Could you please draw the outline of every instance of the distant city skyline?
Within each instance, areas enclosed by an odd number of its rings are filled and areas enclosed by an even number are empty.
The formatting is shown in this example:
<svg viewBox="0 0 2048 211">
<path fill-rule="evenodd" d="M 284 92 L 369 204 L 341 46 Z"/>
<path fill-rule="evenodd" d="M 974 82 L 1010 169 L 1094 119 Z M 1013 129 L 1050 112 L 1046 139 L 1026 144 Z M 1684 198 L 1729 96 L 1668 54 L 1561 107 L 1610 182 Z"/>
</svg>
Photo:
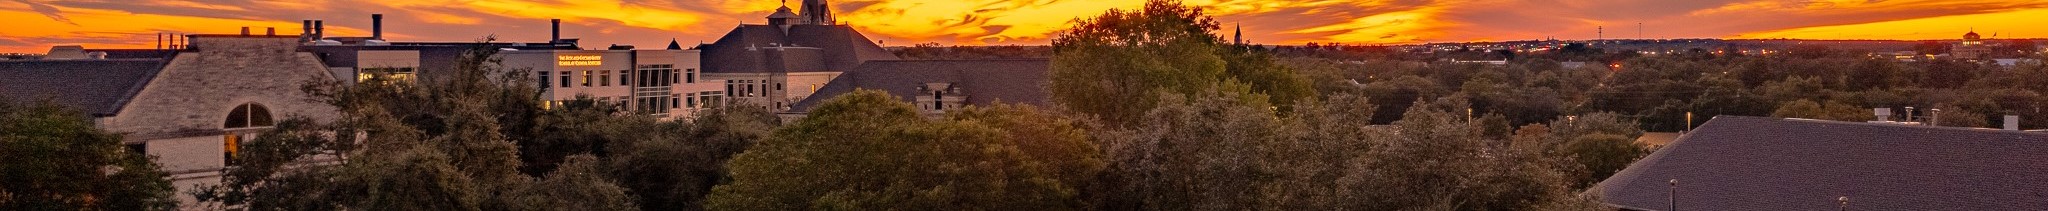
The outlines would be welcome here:
<svg viewBox="0 0 2048 211">
<path fill-rule="evenodd" d="M 1741 39 L 1954 39 L 1972 29 L 1988 38 L 2048 38 L 2048 28 L 2033 26 L 2048 19 L 2048 0 L 1834 0 L 1806 1 L 1742 0 L 1658 1 L 1628 0 L 1503 0 L 1481 1 L 1441 0 L 1384 1 L 1312 0 L 1187 0 L 1190 5 L 1202 5 L 1228 29 L 1242 23 L 1247 41 L 1272 44 L 1330 43 L 1379 44 L 1556 39 L 1734 38 Z M 297 34 L 301 19 L 322 19 L 330 36 L 369 36 L 369 13 L 386 14 L 386 38 L 397 41 L 469 41 L 492 34 L 509 41 L 546 41 L 549 18 L 564 19 L 563 37 L 582 38 L 584 46 L 624 44 L 658 49 L 673 39 L 683 43 L 709 42 L 741 23 L 757 24 L 782 3 L 774 0 L 524 1 L 356 1 L 300 2 L 224 0 L 116 2 L 15 0 L 0 2 L 0 15 L 14 26 L 0 32 L 0 52 L 41 53 L 53 45 L 84 45 L 89 48 L 154 48 L 156 33 L 231 34 L 246 26 L 259 33 L 272 26 L 281 34 Z M 1075 0 L 840 0 L 831 2 L 840 20 L 892 47 L 927 42 L 955 45 L 1042 44 L 1074 18 L 1094 16 L 1112 8 L 1134 9 L 1142 0 L 1079 1 Z"/>
</svg>

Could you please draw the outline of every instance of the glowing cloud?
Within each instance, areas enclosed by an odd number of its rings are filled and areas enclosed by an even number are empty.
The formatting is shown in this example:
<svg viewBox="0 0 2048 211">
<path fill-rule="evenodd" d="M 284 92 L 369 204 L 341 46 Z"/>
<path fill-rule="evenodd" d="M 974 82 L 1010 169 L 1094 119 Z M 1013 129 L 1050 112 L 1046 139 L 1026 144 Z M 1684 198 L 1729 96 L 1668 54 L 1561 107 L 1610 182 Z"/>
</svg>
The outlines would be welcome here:
<svg viewBox="0 0 2048 211">
<path fill-rule="evenodd" d="M 1825 39 L 1950 39 L 1974 26 L 1979 32 L 1998 33 L 2004 38 L 2048 37 L 2048 30 L 2034 25 L 2048 18 L 2048 0 L 1707 0 L 1683 1 L 1625 0 L 1183 0 L 1206 9 L 1228 28 L 1242 24 L 1247 40 L 1275 44 L 1329 43 L 1384 44 L 1494 40 L 1625 38 L 1802 38 Z M 9 30 L 0 31 L 0 52 L 42 52 L 55 44 L 83 44 L 93 48 L 152 48 L 156 33 L 233 33 L 241 26 L 280 28 L 281 33 L 297 33 L 298 20 L 325 19 L 330 34 L 361 37 L 370 13 L 386 14 L 386 37 L 401 41 L 467 41 L 490 35 L 513 41 L 546 40 L 546 18 L 564 18 L 564 36 L 579 37 L 589 45 L 622 44 L 659 47 L 671 40 L 710 42 L 739 24 L 760 24 L 781 2 L 761 0 L 486 0 L 301 1 L 196 0 L 170 1 L 121 1 L 87 0 L 66 1 L 0 0 L 0 17 L 9 20 Z M 946 44 L 1042 44 L 1074 19 L 1097 15 L 1109 9 L 1139 7 L 1145 0 L 832 0 L 838 19 L 891 46 L 931 42 Z"/>
</svg>

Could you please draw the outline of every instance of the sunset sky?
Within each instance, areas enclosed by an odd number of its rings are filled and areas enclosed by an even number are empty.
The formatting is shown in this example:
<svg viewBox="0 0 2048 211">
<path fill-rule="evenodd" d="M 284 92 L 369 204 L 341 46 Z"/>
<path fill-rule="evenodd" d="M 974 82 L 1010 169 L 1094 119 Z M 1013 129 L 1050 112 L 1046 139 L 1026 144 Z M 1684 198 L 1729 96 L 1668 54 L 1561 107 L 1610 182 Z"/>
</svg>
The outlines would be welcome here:
<svg viewBox="0 0 2048 211">
<path fill-rule="evenodd" d="M 1725 38 L 1884 39 L 1954 39 L 1972 28 L 1990 38 L 2048 38 L 2048 0 L 1436 0 L 1185 0 L 1206 8 L 1227 26 L 1242 24 L 1248 41 L 1272 44 L 1300 44 L 1309 42 L 1367 44 L 1596 38 L 1596 27 L 1605 26 L 1606 38 Z M 589 48 L 622 43 L 657 49 L 673 39 L 686 44 L 711 41 L 741 23 L 758 24 L 781 3 L 776 0 L 400 0 L 396 1 L 288 0 L 218 0 L 176 1 L 90 0 L 78 1 L 0 0 L 0 20 L 8 24 L 0 31 L 0 52 L 42 53 L 52 45 L 82 44 L 90 48 L 152 48 L 158 32 L 231 34 L 248 25 L 261 34 L 264 27 L 276 27 L 279 34 L 297 34 L 300 19 L 325 19 L 329 36 L 368 36 L 371 13 L 385 13 L 386 38 L 393 41 L 468 41 L 493 34 L 510 41 L 546 41 L 549 18 L 564 18 L 564 37 L 581 38 Z M 1075 18 L 1096 15 L 1113 8 L 1136 8 L 1144 0 L 833 0 L 831 5 L 839 18 L 888 46 L 931 42 L 967 45 L 1000 44 L 1045 44 L 1047 37 Z"/>
</svg>

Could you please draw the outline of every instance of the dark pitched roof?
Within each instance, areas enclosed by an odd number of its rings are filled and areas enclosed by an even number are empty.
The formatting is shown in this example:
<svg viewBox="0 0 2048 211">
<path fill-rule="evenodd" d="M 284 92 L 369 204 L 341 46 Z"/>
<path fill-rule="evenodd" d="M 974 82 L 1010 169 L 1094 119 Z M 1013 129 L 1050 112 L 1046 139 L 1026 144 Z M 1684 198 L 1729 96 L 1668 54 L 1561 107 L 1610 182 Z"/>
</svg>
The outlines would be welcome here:
<svg viewBox="0 0 2048 211">
<path fill-rule="evenodd" d="M 801 72 L 830 72 L 845 71 L 868 61 L 881 60 L 896 60 L 901 59 L 877 45 L 863 35 L 846 25 L 799 25 L 789 25 L 786 32 L 781 26 L 759 25 L 741 25 L 714 43 L 701 46 L 703 53 L 703 71 L 709 73 Z M 817 57 L 780 55 L 770 49 L 777 46 L 797 47 L 788 49 L 815 49 Z"/>
<path fill-rule="evenodd" d="M 914 101 L 918 87 L 927 83 L 948 82 L 957 84 L 967 96 L 966 103 L 973 105 L 988 105 L 992 103 L 1019 103 L 1043 106 L 1049 104 L 1049 93 L 1043 88 L 1047 83 L 1049 60 L 1034 59 L 1030 60 L 927 60 L 871 61 L 834 79 L 812 95 L 794 104 L 789 112 L 802 113 L 830 98 L 859 89 L 883 90 L 906 101 Z"/>
<path fill-rule="evenodd" d="M 126 103 L 163 69 L 167 60 L 163 59 L 111 59 L 107 60 L 52 60 L 0 61 L 0 100 L 19 102 L 30 102 L 47 99 L 59 105 L 75 108 L 94 116 L 108 116 L 117 114 Z"/>
<path fill-rule="evenodd" d="M 2034 210 L 2048 207 L 2048 134 L 2031 132 L 1753 117 L 1720 116 L 1597 185 L 1591 190 L 1606 204 L 1625 209 L 1662 210 L 1670 206 L 1671 187 L 1668 180 L 1677 179 L 1676 198 L 1678 210 L 1838 210 L 1836 198 L 1847 196 L 1852 209 L 1924 210 Z"/>
</svg>

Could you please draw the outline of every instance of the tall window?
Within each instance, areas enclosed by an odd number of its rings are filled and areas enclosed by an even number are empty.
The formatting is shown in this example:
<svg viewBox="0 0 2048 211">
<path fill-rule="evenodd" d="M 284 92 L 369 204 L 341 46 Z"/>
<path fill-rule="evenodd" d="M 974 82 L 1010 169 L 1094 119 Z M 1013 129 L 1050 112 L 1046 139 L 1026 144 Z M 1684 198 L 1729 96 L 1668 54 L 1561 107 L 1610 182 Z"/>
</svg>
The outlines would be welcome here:
<svg viewBox="0 0 2048 211">
<path fill-rule="evenodd" d="M 698 95 L 695 93 L 690 93 L 685 96 L 687 97 L 682 98 L 685 102 L 681 104 L 690 108 L 698 108 L 697 101 Z"/>
<path fill-rule="evenodd" d="M 599 86 L 610 86 L 610 75 L 611 75 L 610 71 L 597 71 L 599 76 L 598 79 Z"/>
<path fill-rule="evenodd" d="M 572 79 L 572 73 L 569 71 L 559 71 L 560 77 L 560 87 L 570 87 Z"/>
<path fill-rule="evenodd" d="M 582 71 L 582 76 L 581 87 L 590 87 L 593 85 L 592 80 L 596 74 L 592 71 L 586 71 Z"/>
<path fill-rule="evenodd" d="M 236 106 L 230 113 L 224 122 L 223 128 L 228 130 L 237 129 L 274 126 L 274 123 L 268 110 L 263 106 L 253 103 Z M 238 154 L 240 142 L 242 139 L 241 134 L 236 134 L 232 132 L 223 135 L 223 156 L 225 165 L 235 165 L 234 160 Z"/>
<path fill-rule="evenodd" d="M 629 75 L 630 71 L 628 70 L 621 70 L 619 71 L 618 72 L 618 77 L 619 79 L 618 84 L 621 86 L 630 86 L 630 79 Z"/>
<path fill-rule="evenodd" d="M 549 88 L 552 84 L 550 80 L 550 71 L 540 71 L 538 79 L 539 88 L 544 90 Z"/>
<path fill-rule="evenodd" d="M 694 68 L 689 68 L 691 69 L 687 69 L 685 73 L 686 79 L 685 83 L 697 83 L 697 77 L 698 71 Z"/>
</svg>

